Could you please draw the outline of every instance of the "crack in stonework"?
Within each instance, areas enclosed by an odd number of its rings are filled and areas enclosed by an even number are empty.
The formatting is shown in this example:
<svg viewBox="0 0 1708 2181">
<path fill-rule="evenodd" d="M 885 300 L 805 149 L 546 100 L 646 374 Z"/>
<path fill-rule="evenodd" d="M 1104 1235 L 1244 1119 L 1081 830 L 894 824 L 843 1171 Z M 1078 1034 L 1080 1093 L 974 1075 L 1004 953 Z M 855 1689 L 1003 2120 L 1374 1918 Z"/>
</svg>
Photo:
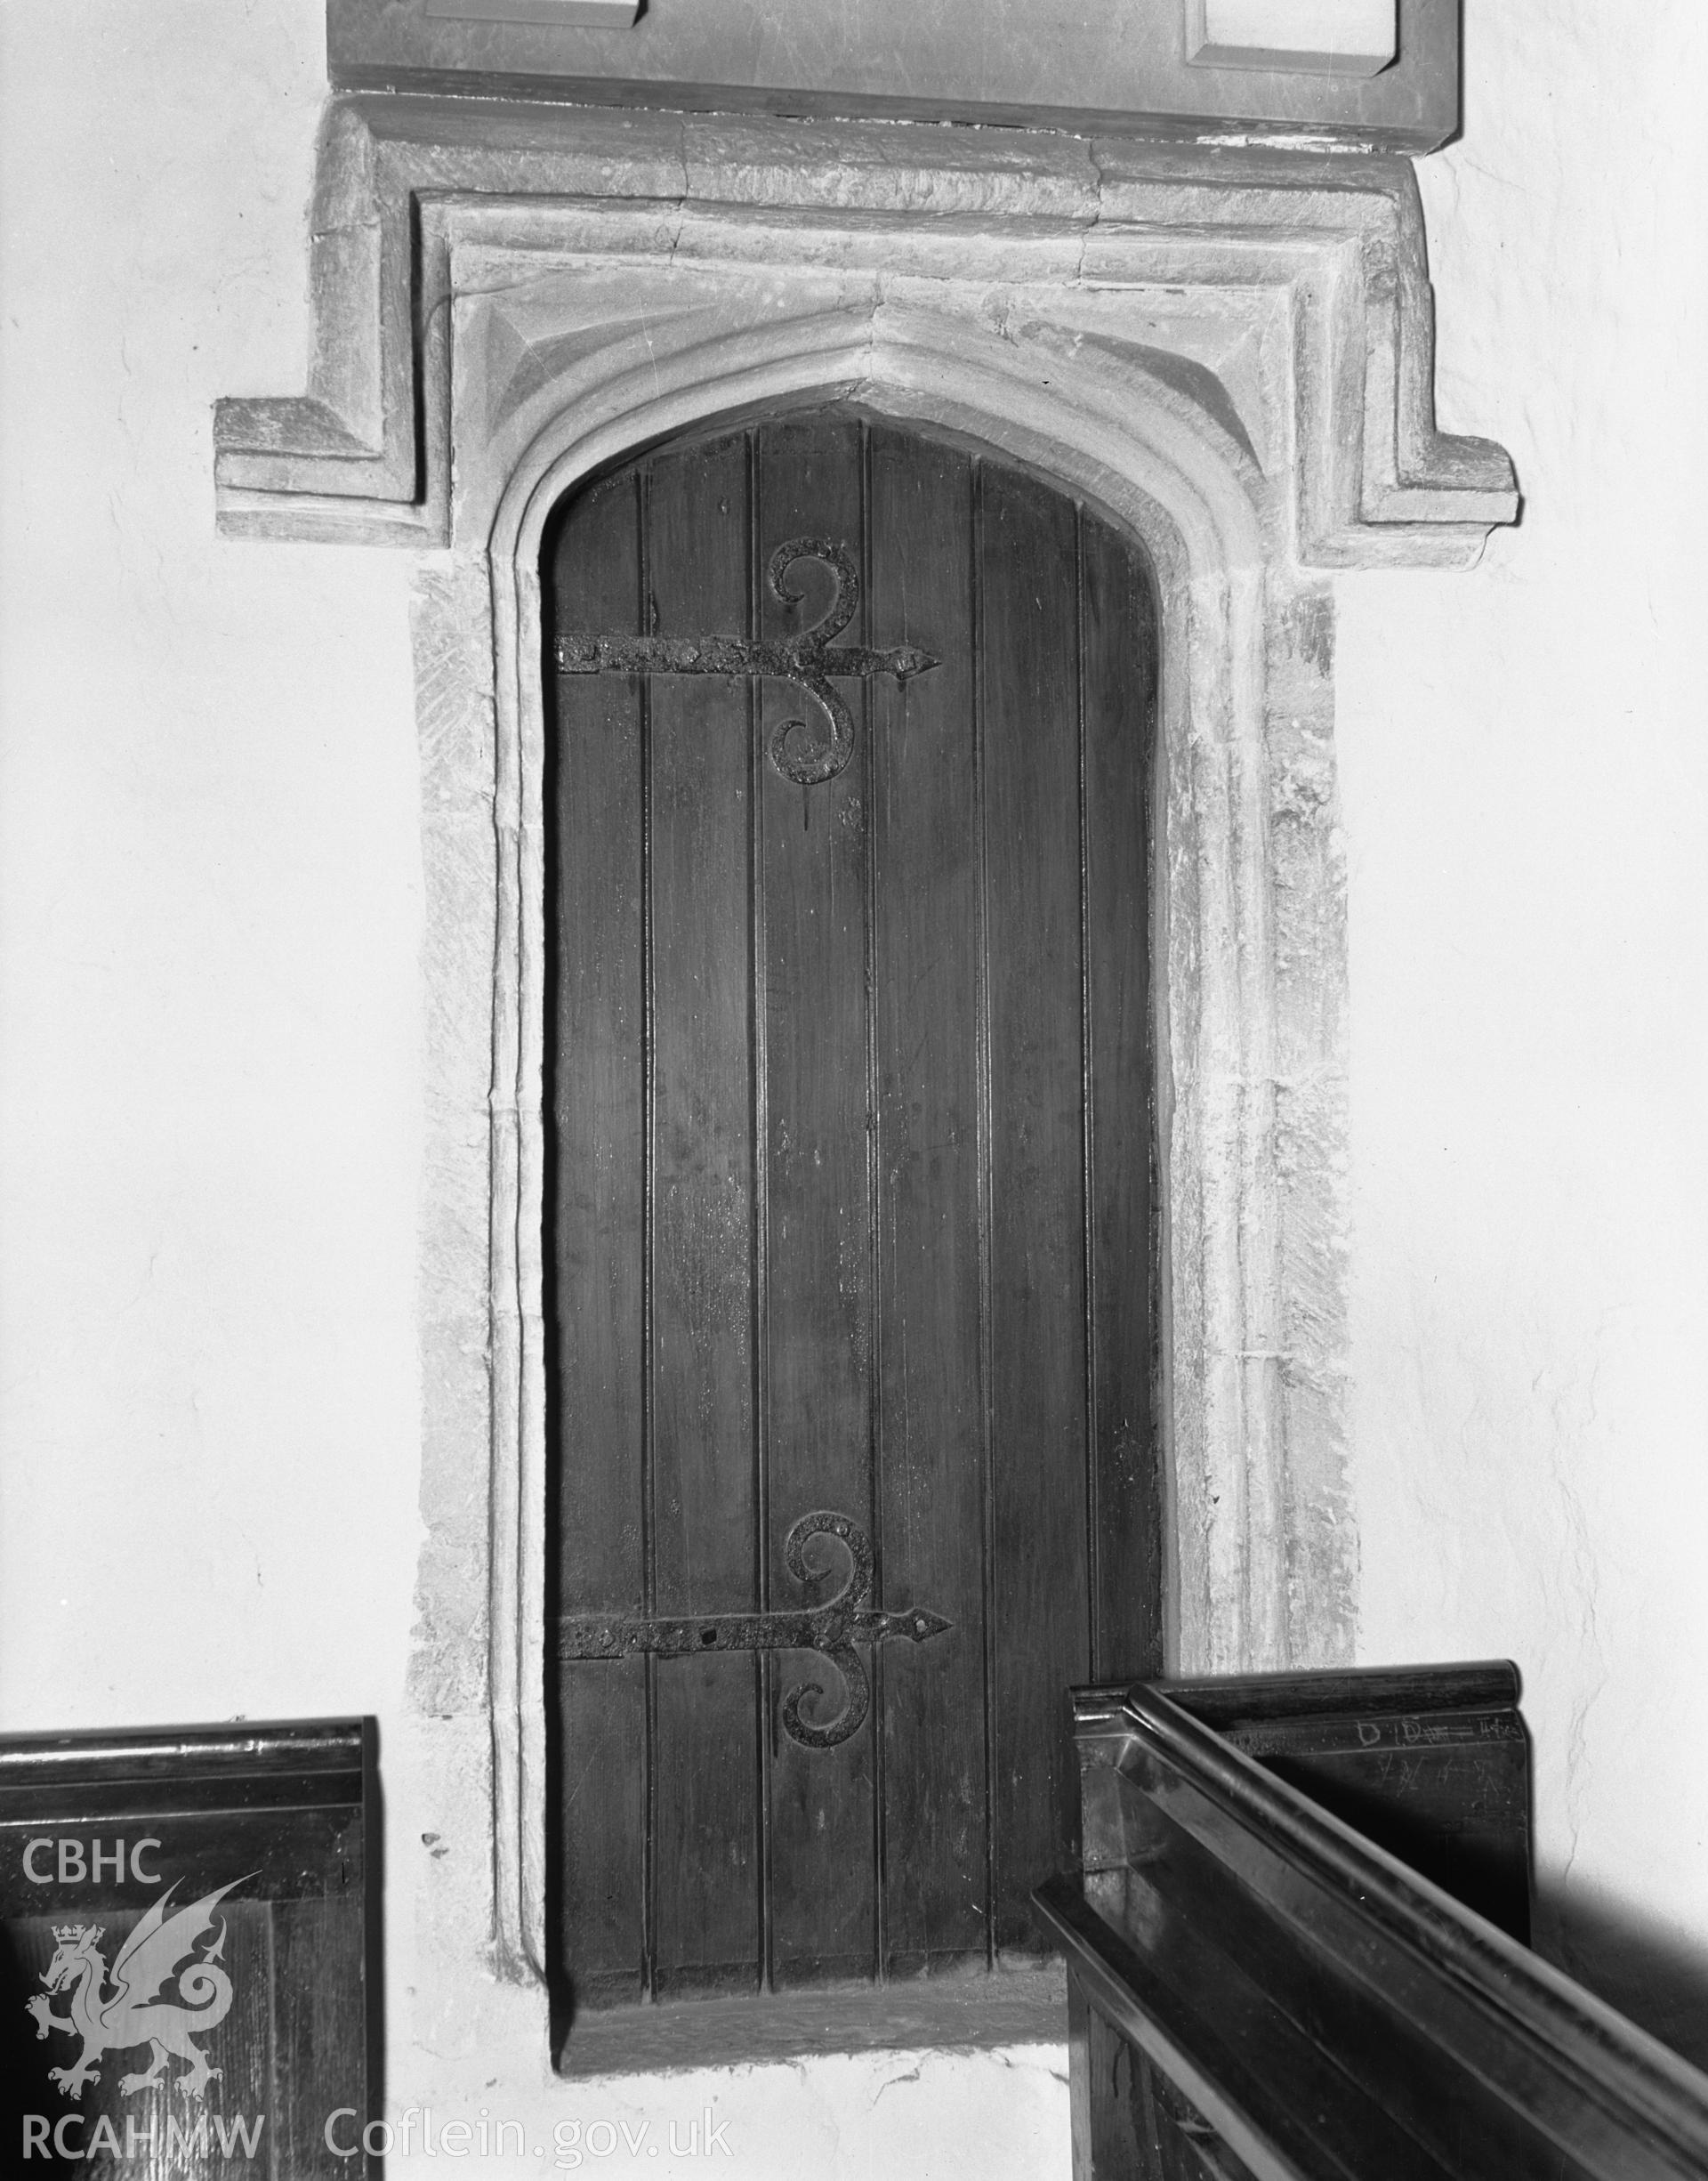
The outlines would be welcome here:
<svg viewBox="0 0 1708 2181">
<path fill-rule="evenodd" d="M 1076 288 L 1085 285 L 1085 260 L 1090 240 L 1104 219 L 1107 177 L 1105 167 L 1098 155 L 1095 140 L 1086 139 L 1085 143 L 1086 162 L 1092 172 L 1092 213 L 1081 232 L 1073 283 Z"/>
</svg>

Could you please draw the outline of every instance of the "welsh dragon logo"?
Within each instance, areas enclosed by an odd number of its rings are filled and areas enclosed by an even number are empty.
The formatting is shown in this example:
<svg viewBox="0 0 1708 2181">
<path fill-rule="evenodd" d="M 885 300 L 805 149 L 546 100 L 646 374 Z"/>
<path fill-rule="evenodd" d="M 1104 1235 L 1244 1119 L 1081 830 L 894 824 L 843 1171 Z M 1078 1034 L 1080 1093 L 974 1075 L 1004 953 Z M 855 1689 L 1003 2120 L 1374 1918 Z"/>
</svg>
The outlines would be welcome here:
<svg viewBox="0 0 1708 2181">
<path fill-rule="evenodd" d="M 49 2079 L 74 2101 L 101 2072 L 92 2064 L 103 2053 L 149 2045 L 151 2057 L 147 2070 L 121 2076 L 118 2088 L 127 2096 L 151 2088 L 160 2080 L 170 2055 L 190 2062 L 189 2071 L 170 2077 L 192 2099 L 200 2099 L 209 2080 L 220 2078 L 189 2035 L 206 2032 L 223 2020 L 233 2002 L 233 1984 L 220 1962 L 227 1933 L 222 1918 L 215 1942 L 202 1954 L 195 1951 L 214 1924 L 214 1909 L 241 1878 L 166 1915 L 177 1880 L 154 1902 L 120 1947 L 109 1972 L 100 1947 L 103 1927 L 54 1926 L 55 1951 L 41 1979 L 47 1995 L 69 1988 L 69 2015 L 53 2015 L 48 1997 L 39 1993 L 25 2002 L 42 2040 L 52 2030 L 83 2037 L 83 2050 L 72 2067 L 51 2069 Z M 178 1999 L 159 1996 L 175 1978 Z M 103 1991 L 110 1973 L 112 1991 Z"/>
</svg>

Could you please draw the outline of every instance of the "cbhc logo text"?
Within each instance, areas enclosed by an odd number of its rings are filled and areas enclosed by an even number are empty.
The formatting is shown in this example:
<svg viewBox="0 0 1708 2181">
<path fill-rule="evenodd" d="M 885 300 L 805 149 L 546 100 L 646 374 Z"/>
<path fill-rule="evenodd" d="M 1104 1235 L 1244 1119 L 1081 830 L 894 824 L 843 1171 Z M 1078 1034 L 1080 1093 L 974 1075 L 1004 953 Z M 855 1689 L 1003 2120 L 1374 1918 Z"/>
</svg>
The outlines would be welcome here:
<svg viewBox="0 0 1708 2181">
<path fill-rule="evenodd" d="M 105 1875 L 122 1884 L 126 1873 L 126 1842 L 119 1838 L 108 1848 L 100 1837 L 94 1837 L 90 1853 L 80 1838 L 41 1836 L 28 1840 L 22 1860 L 25 1876 L 36 1885 L 100 1883 Z M 131 1878 L 141 1885 L 161 1884 L 160 1872 L 142 1867 L 144 1852 L 158 1851 L 162 1844 L 158 1838 L 146 1838 L 136 1841 L 129 1849 L 128 1866 Z M 44 1867 L 37 1868 L 38 1858 L 44 1858 Z"/>
</svg>

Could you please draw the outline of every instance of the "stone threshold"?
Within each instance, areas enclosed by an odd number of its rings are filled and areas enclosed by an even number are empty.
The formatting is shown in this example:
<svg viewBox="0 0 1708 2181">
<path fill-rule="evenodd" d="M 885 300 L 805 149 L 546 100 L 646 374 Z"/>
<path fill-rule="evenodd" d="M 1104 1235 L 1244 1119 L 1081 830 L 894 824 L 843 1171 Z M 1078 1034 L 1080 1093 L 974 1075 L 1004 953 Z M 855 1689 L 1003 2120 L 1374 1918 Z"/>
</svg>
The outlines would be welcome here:
<svg viewBox="0 0 1708 2181">
<path fill-rule="evenodd" d="M 1066 1975 L 1059 1963 L 1037 1968 L 918 1980 L 880 1987 L 865 1984 L 640 2005 L 588 2012 L 574 2021 L 556 2063 L 558 2074 L 569 2080 L 751 2064 L 833 2055 L 888 2050 L 986 2049 L 1021 2045 L 1065 2045 L 1068 2032 Z"/>
</svg>

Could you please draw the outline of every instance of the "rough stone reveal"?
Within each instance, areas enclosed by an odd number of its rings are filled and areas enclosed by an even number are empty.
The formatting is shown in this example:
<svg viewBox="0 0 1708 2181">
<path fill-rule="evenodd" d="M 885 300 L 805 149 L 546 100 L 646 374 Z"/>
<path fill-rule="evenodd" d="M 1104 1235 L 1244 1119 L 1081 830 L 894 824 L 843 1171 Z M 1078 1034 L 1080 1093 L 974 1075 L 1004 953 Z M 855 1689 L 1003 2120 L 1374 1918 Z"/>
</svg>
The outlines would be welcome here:
<svg viewBox="0 0 1708 2181">
<path fill-rule="evenodd" d="M 578 478 L 669 433 L 789 404 L 846 400 L 962 436 L 1082 496 L 1145 543 L 1162 588 L 1157 863 L 1173 1659 L 1196 1671 L 1326 1662 L 1348 1656 L 1357 1564 L 1343 1491 L 1343 923 L 1332 739 L 1333 606 L 1325 570 L 1383 564 L 1466 565 L 1518 504 L 1503 453 L 1433 429 L 1430 295 L 1411 169 L 1376 157 L 1174 148 L 1006 131 L 746 122 L 373 96 L 328 108 L 313 213 L 314 358 L 304 397 L 222 403 L 216 424 L 221 522 L 229 534 L 401 543 L 423 554 L 415 627 L 429 896 L 429 1123 L 423 1294 L 425 1547 L 415 1700 L 440 1752 L 445 1830 L 493 1838 L 492 1893 L 448 1896 L 432 1951 L 468 1962 L 496 1942 L 500 1967 L 528 1978 L 543 1967 L 544 1496 L 540 1233 L 543 901 L 539 561 L 543 523 Z"/>
</svg>

